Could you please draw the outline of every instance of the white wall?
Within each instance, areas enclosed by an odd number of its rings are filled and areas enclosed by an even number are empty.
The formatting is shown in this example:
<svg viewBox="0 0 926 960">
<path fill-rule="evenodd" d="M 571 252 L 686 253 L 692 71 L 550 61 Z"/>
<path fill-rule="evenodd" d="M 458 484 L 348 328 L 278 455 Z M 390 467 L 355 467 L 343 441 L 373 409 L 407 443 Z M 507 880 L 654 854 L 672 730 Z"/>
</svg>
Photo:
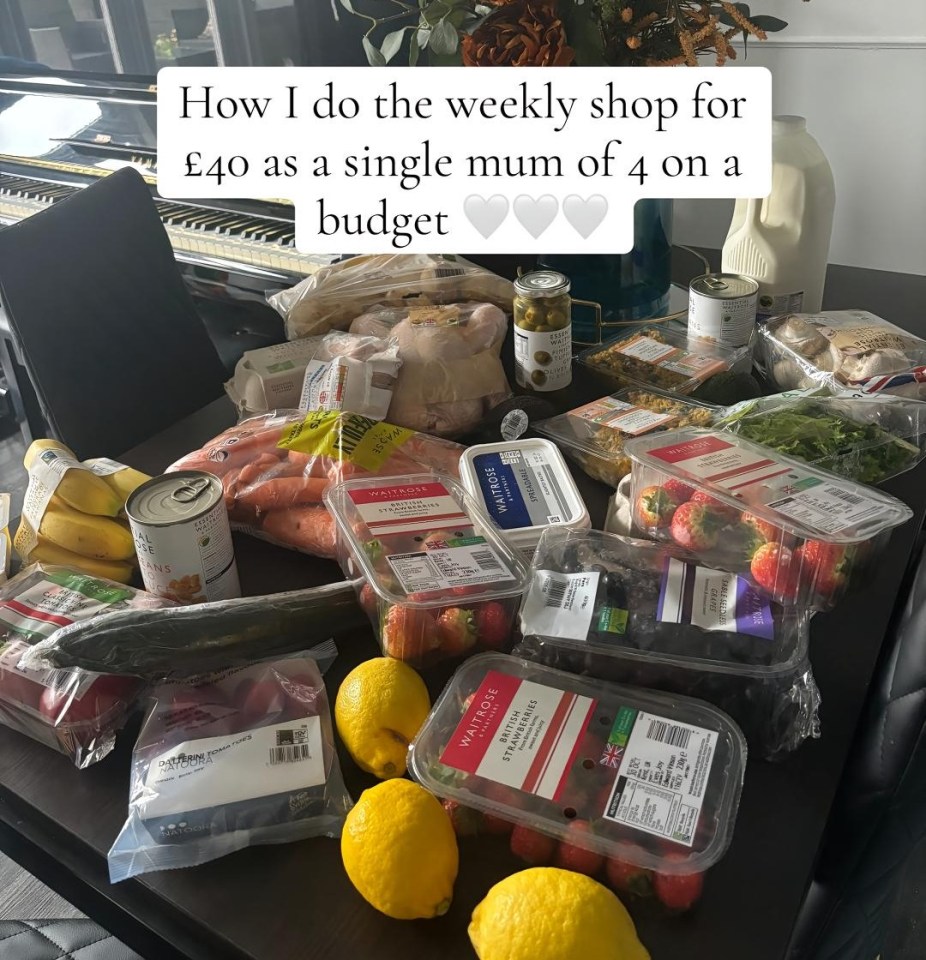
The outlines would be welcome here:
<svg viewBox="0 0 926 960">
<path fill-rule="evenodd" d="M 926 0 L 810 0 L 751 0 L 753 12 L 775 15 L 789 22 L 789 27 L 763 43 L 749 43 L 747 64 L 766 66 L 773 72 L 775 113 L 806 115 L 809 130 L 820 143 L 833 168 L 838 193 L 830 262 L 926 275 Z M 732 212 L 732 201 L 684 200 L 675 203 L 675 242 L 721 247 Z M 744 63 L 740 44 L 737 64 Z"/>
</svg>

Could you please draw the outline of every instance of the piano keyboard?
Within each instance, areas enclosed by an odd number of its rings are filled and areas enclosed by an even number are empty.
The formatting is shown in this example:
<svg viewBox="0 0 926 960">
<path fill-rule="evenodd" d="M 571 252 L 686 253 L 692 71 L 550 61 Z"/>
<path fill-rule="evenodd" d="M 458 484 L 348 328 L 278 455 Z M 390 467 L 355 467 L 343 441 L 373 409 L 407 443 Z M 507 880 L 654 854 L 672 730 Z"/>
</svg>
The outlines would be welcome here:
<svg viewBox="0 0 926 960">
<path fill-rule="evenodd" d="M 300 254 L 295 248 L 295 226 L 290 220 L 205 207 L 154 198 L 157 209 L 179 259 L 194 258 L 198 262 L 207 259 L 239 268 L 243 265 L 262 271 L 272 271 L 293 275 L 310 275 L 334 259 Z M 0 224 L 17 222 L 75 193 L 81 188 L 68 184 L 44 182 L 36 179 L 0 174 Z"/>
</svg>

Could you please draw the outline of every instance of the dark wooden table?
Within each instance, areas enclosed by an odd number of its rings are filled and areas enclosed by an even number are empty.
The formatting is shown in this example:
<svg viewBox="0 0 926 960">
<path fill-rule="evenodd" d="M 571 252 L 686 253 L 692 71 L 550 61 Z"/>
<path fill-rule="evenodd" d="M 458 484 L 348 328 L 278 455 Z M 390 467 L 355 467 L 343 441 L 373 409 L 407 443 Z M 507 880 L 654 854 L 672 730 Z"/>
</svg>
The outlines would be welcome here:
<svg viewBox="0 0 926 960">
<path fill-rule="evenodd" d="M 320 839 L 279 847 L 253 848 L 196 869 L 156 874 L 110 887 L 104 857 L 125 818 L 132 730 L 126 731 L 112 757 L 85 771 L 77 771 L 68 760 L 11 731 L 0 729 L 0 848 L 151 960 L 326 960 L 424 957 L 473 958 L 465 930 L 472 910 L 493 883 L 522 866 L 496 837 L 461 841 L 461 868 L 451 912 L 440 920 L 409 922 L 390 921 L 366 905 L 346 880 L 335 841 Z M 887 484 L 887 489 L 914 507 L 915 519 L 897 531 L 870 582 L 832 612 L 813 619 L 811 656 L 823 698 L 823 736 L 781 764 L 749 763 L 733 843 L 726 857 L 709 872 L 703 901 L 689 916 L 669 920 L 645 906 L 634 910 L 640 934 L 656 960 L 782 960 L 809 880 L 865 695 L 926 508 L 926 465 Z M 339 578 L 338 567 L 239 536 L 236 545 L 244 592 L 256 595 Z M 230 405 L 222 399 L 126 455 L 133 465 L 154 473 L 229 424 L 234 419 Z M 896 322 L 910 326 L 920 315 L 890 305 L 907 297 L 911 308 L 922 303 L 926 281 L 885 274 L 873 277 L 848 301 L 834 293 L 834 306 L 867 306 Z M 331 694 L 354 663 L 378 653 L 370 630 L 339 639 L 341 654 L 327 677 Z M 596 526 L 603 522 L 606 489 L 576 473 Z M 371 783 L 341 751 L 341 764 L 353 796 Z M 438 672 L 427 678 L 435 692 L 446 678 Z"/>
</svg>

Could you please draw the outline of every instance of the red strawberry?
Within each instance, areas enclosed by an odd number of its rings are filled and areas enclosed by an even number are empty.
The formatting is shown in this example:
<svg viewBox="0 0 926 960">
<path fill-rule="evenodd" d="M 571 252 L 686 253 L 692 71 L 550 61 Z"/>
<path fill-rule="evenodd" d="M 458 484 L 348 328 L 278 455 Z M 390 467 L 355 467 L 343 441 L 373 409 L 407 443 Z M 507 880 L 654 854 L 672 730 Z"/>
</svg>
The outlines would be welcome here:
<svg viewBox="0 0 926 960">
<path fill-rule="evenodd" d="M 641 491 L 637 499 L 636 512 L 638 521 L 643 528 L 661 528 L 669 525 L 678 502 L 674 497 L 663 488 L 658 486 L 648 486 Z"/>
<path fill-rule="evenodd" d="M 372 587 L 369 583 L 364 583 L 360 591 L 358 599 L 359 604 L 364 611 L 371 617 L 375 617 L 378 609 L 378 596 Z"/>
<path fill-rule="evenodd" d="M 825 597 L 832 597 L 846 585 L 851 567 L 851 559 L 845 547 L 816 540 L 808 540 L 794 552 L 795 559 L 801 569 L 802 578 L 813 585 L 815 592 Z"/>
<path fill-rule="evenodd" d="M 778 525 L 748 512 L 744 512 L 741 516 L 741 522 L 746 525 L 752 528 L 761 539 L 766 542 L 783 542 L 784 535 L 785 531 Z"/>
<path fill-rule="evenodd" d="M 561 840 L 557 847 L 554 859 L 554 865 L 561 868 L 592 876 L 598 873 L 603 865 L 605 859 L 603 855 L 567 840 Z M 576 820 L 569 825 L 568 831 L 571 837 L 577 838 L 580 842 L 585 839 L 583 835 L 591 833 L 589 822 Z"/>
<path fill-rule="evenodd" d="M 692 500 L 679 506 L 675 511 L 671 521 L 670 532 L 672 539 L 682 547 L 695 552 L 703 552 L 716 546 L 724 520 L 705 505 Z"/>
<path fill-rule="evenodd" d="M 449 816 L 455 832 L 457 836 L 473 836 L 479 833 L 480 823 L 480 815 L 478 811 L 465 806 L 454 800 L 444 799 L 441 803 Z"/>
<path fill-rule="evenodd" d="M 652 892 L 653 871 L 619 858 L 608 858 L 606 864 L 606 873 L 608 881 L 615 890 L 638 897 L 649 896 Z M 640 856 L 645 855 L 641 848 L 634 848 L 640 851 Z"/>
<path fill-rule="evenodd" d="M 676 478 L 668 478 L 662 485 L 662 489 L 680 504 L 691 499 L 695 488 Z"/>
<path fill-rule="evenodd" d="M 800 558 L 795 559 L 795 555 L 786 547 L 779 543 L 770 542 L 761 546 L 752 557 L 750 570 L 755 581 L 777 599 L 786 602 L 795 600 L 799 592 L 801 584 L 801 569 Z"/>
<path fill-rule="evenodd" d="M 480 643 L 486 647 L 498 649 L 504 646 L 511 634 L 511 619 L 503 604 L 496 601 L 489 601 L 478 606 L 474 609 L 476 629 Z"/>
<path fill-rule="evenodd" d="M 674 874 L 655 872 L 653 876 L 653 888 L 656 895 L 663 905 L 673 911 L 681 912 L 690 909 L 699 899 L 703 891 L 704 873 Z M 687 858 L 685 854 L 666 854 L 666 860 L 683 861 Z"/>
<path fill-rule="evenodd" d="M 474 645 L 476 641 L 476 627 L 472 611 L 456 607 L 451 607 L 443 610 L 437 619 L 436 623 L 440 641 L 441 652 L 449 656 L 462 654 Z"/>
<path fill-rule="evenodd" d="M 712 509 L 712 511 L 728 523 L 736 520 L 740 514 L 738 509 L 725 503 L 704 490 L 696 490 L 690 498 L 690 502 L 695 503 L 699 503 Z"/>
<path fill-rule="evenodd" d="M 386 654 L 401 660 L 420 660 L 438 648 L 440 641 L 436 623 L 433 617 L 427 610 L 396 604 L 389 607 L 384 618 L 382 628 L 382 644 Z"/>
<path fill-rule="evenodd" d="M 514 824 L 510 821 L 504 819 L 494 814 L 484 813 L 482 819 L 484 832 L 488 834 L 499 835 L 506 835 L 511 834 L 514 829 Z"/>
<path fill-rule="evenodd" d="M 533 866 L 542 866 L 550 863 L 553 858 L 557 843 L 555 839 L 523 825 L 516 825 L 511 835 L 510 847 L 512 852 L 518 857 Z"/>
</svg>

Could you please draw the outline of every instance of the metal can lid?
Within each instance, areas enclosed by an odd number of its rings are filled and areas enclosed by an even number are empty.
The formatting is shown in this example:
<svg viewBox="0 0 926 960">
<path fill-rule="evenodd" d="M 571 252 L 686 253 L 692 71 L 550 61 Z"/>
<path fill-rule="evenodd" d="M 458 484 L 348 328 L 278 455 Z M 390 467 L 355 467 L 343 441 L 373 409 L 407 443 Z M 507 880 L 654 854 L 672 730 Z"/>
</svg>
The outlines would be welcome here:
<svg viewBox="0 0 926 960">
<path fill-rule="evenodd" d="M 132 521 L 155 526 L 167 526 L 203 515 L 222 499 L 223 495 L 221 483 L 211 474 L 199 471 L 178 471 L 149 480 L 137 488 L 128 499 L 125 512 Z"/>
<path fill-rule="evenodd" d="M 552 270 L 535 270 L 527 273 L 517 278 L 514 283 L 515 291 L 518 295 L 534 298 L 541 297 L 550 297 L 567 293 L 570 289 L 570 280 L 560 272 Z"/>
<path fill-rule="evenodd" d="M 750 277 L 732 273 L 708 273 L 695 278 L 690 282 L 690 291 L 716 299 L 733 299 L 758 293 L 758 283 Z"/>
</svg>

